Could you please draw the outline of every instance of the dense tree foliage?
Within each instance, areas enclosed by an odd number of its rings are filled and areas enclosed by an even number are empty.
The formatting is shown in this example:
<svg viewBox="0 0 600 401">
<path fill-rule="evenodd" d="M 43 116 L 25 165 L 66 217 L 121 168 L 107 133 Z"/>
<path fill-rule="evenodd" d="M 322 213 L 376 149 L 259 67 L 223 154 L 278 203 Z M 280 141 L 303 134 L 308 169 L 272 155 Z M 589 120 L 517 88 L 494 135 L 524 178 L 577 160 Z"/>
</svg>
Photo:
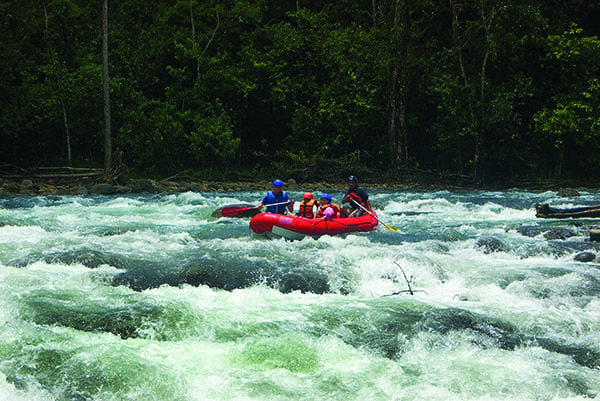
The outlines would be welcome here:
<svg viewBox="0 0 600 401">
<path fill-rule="evenodd" d="M 584 0 L 276 0 L 109 0 L 108 46 L 109 50 L 112 148 L 128 166 L 142 174 L 173 174 L 187 169 L 212 174 L 235 170 L 246 174 L 296 169 L 323 159 L 338 161 L 354 167 L 382 171 L 415 168 L 449 174 L 465 174 L 480 182 L 498 179 L 592 177 L 600 172 L 596 157 L 600 150 L 600 26 L 600 4 Z M 77 0 L 8 0 L 0 3 L 0 162 L 20 166 L 61 165 L 72 160 L 74 165 L 101 165 L 105 153 L 102 78 L 102 3 Z"/>
</svg>

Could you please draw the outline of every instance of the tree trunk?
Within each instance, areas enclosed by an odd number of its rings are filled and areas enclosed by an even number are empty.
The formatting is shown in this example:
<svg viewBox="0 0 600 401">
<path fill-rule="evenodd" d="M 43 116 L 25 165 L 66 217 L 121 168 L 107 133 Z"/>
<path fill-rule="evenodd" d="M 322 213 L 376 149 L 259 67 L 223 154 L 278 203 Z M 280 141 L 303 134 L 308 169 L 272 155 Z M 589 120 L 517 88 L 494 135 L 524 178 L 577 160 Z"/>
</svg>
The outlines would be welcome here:
<svg viewBox="0 0 600 401">
<path fill-rule="evenodd" d="M 396 83 L 398 74 L 396 65 L 394 65 L 391 70 L 389 82 L 388 105 L 388 146 L 390 157 L 390 163 L 391 167 L 397 167 L 399 163 L 397 159 L 397 133 L 396 118 L 397 114 L 396 101 Z"/>
<path fill-rule="evenodd" d="M 102 30 L 103 34 L 102 39 L 103 76 L 104 108 L 105 130 L 105 158 L 104 162 L 105 172 L 105 178 L 110 179 L 112 159 L 111 138 L 111 129 L 110 106 L 109 83 L 108 58 L 108 0 L 103 0 L 102 25 Z"/>
<path fill-rule="evenodd" d="M 561 179 L 564 160 L 565 148 L 564 140 L 563 142 L 562 140 L 559 146 L 559 149 L 555 171 L 555 180 L 558 181 Z"/>
<path fill-rule="evenodd" d="M 393 45 L 392 50 L 393 54 L 391 64 L 388 91 L 388 145 L 390 156 L 390 163 L 391 167 L 397 168 L 408 162 L 408 149 L 406 141 L 405 106 L 404 97 L 403 97 L 405 76 L 404 65 L 405 52 L 406 47 L 405 38 L 406 22 L 403 17 L 400 7 L 400 0 L 394 1 L 394 20 L 391 28 Z"/>
<path fill-rule="evenodd" d="M 219 9 L 217 7 L 216 11 L 216 15 L 217 23 L 214 30 L 212 35 L 204 49 L 200 55 L 200 57 L 202 57 L 212 42 L 218 30 L 220 23 L 219 13 Z"/>
<path fill-rule="evenodd" d="M 469 120 L 464 123 L 471 126 L 474 131 L 474 137 L 478 136 L 475 126 L 475 115 L 473 109 L 473 101 L 469 85 L 469 80 L 467 76 L 464 64 L 462 50 L 463 46 L 458 30 L 458 17 L 457 0 L 449 0 L 452 16 L 452 32 L 454 45 L 457 51 L 459 65 L 465 90 L 464 93 L 466 97 Z M 477 144 L 475 152 L 477 158 L 479 158 Z M 476 168 L 474 168 L 475 172 Z"/>
<path fill-rule="evenodd" d="M 376 0 L 372 0 L 372 12 L 373 28 L 376 28 L 377 26 L 377 11 Z"/>
<path fill-rule="evenodd" d="M 472 93 L 469 85 L 469 81 L 464 64 L 462 48 L 467 41 L 463 44 L 458 32 L 458 17 L 457 0 L 449 0 L 452 16 L 452 30 L 454 45 L 457 51 L 459 65 L 465 89 L 465 93 L 468 109 L 468 116 L 470 120 L 466 122 L 472 130 L 474 142 L 474 148 L 472 166 L 472 177 L 474 182 L 477 183 L 479 179 L 479 167 L 481 155 L 481 148 L 484 137 L 485 125 L 485 86 L 487 62 L 490 54 L 490 35 L 494 15 L 493 9 L 487 19 L 484 8 L 483 0 L 480 0 L 480 13 L 485 35 L 485 48 L 481 66 L 480 75 L 479 106 L 477 110 L 477 114 L 474 106 L 476 95 Z"/>
<path fill-rule="evenodd" d="M 200 78 L 200 67 L 198 49 L 196 41 L 195 32 L 194 14 L 193 9 L 193 0 L 189 0 L 190 16 L 191 27 L 192 33 L 192 37 L 194 56 L 196 60 L 196 79 L 199 80 Z"/>
<path fill-rule="evenodd" d="M 402 166 L 408 169 L 408 135 L 406 125 L 406 104 L 404 94 L 400 94 L 399 111 L 399 129 L 400 139 L 398 149 L 401 158 L 400 161 Z M 404 68 L 403 71 L 404 74 Z"/>
<path fill-rule="evenodd" d="M 478 169 L 481 149 L 485 130 L 485 115 L 486 111 L 485 104 L 485 91 L 486 69 L 490 51 L 490 32 L 494 16 L 494 10 L 491 11 L 489 18 L 486 21 L 486 18 L 483 1 L 481 0 L 480 3 L 481 20 L 485 31 L 485 42 L 486 44 L 480 74 L 480 97 L 479 101 L 480 107 L 480 111 L 478 127 L 475 138 L 475 148 L 473 160 L 473 172 L 472 172 L 474 181 L 477 181 L 479 177 Z"/>
<path fill-rule="evenodd" d="M 49 31 L 47 7 L 46 0 L 40 0 L 40 3 L 43 9 L 45 26 L 44 27 L 44 32 L 49 54 L 51 58 L 56 81 L 58 95 L 62 110 L 64 127 L 65 127 L 65 135 L 67 154 L 68 166 L 72 168 L 72 160 L 69 127 L 67 116 L 66 105 L 64 99 L 63 92 L 56 59 L 51 43 Z"/>
</svg>

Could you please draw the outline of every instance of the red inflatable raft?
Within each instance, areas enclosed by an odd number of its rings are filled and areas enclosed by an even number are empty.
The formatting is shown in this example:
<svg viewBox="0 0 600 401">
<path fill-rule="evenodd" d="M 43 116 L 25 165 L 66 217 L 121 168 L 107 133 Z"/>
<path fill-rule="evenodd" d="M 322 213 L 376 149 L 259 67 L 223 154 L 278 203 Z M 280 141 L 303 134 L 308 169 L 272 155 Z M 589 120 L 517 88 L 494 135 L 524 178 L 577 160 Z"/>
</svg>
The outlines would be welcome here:
<svg viewBox="0 0 600 401">
<path fill-rule="evenodd" d="M 324 235 L 336 235 L 357 232 L 368 232 L 376 229 L 378 222 L 375 212 L 372 210 L 373 216 L 366 214 L 359 217 L 335 218 L 331 221 L 327 221 L 321 218 L 315 219 L 309 219 L 301 217 L 270 213 L 261 213 L 253 217 L 250 222 L 250 229 L 257 234 L 272 234 L 289 239 L 296 240 L 302 239 L 306 236 L 318 237 Z"/>
</svg>

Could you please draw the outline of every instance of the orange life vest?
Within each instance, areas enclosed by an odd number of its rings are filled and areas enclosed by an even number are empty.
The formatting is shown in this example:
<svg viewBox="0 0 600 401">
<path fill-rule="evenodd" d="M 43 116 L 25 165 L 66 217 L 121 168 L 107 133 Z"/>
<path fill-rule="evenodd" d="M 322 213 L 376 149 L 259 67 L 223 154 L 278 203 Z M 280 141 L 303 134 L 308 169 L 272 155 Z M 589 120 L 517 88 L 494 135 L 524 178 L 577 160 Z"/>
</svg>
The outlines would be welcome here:
<svg viewBox="0 0 600 401">
<path fill-rule="evenodd" d="M 312 199 L 307 202 L 303 200 L 300 204 L 299 208 L 299 212 L 298 215 L 302 217 L 309 218 L 313 218 L 315 217 L 314 212 L 314 206 L 320 207 L 319 206 L 319 202 L 313 199 Z"/>
<path fill-rule="evenodd" d="M 323 205 L 320 207 L 317 213 L 317 217 L 324 217 L 323 211 L 324 212 L 328 207 L 332 207 L 334 209 L 334 213 L 333 217 L 335 218 L 339 217 L 340 209 L 338 205 L 334 203 L 330 203 L 332 204 Z"/>
</svg>

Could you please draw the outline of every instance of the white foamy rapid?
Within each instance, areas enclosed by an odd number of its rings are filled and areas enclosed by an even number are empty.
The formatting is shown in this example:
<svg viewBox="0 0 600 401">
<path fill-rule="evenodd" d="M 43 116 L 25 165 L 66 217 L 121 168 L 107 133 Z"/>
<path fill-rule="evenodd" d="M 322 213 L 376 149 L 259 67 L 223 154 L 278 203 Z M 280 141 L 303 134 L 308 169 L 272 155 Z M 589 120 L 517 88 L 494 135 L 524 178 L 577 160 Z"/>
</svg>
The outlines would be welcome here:
<svg viewBox="0 0 600 401">
<path fill-rule="evenodd" d="M 409 192 L 371 191 L 371 201 L 381 220 L 401 231 L 391 231 L 381 225 L 376 232 L 298 241 L 269 240 L 249 234 L 249 219 L 211 218 L 216 207 L 243 202 L 258 203 L 263 193 L 196 193 L 102 197 L 6 197 L 0 203 L 0 400 L 554 400 L 594 399 L 600 391 L 600 273 L 596 258 L 600 245 L 589 241 L 589 230 L 597 225 L 595 219 L 572 220 L 535 219 L 534 203 L 568 206 L 594 204 L 599 192 L 585 192 L 577 199 L 560 199 L 552 192 Z M 298 200 L 302 192 L 289 193 Z M 339 201 L 342 193 L 331 194 Z"/>
</svg>

